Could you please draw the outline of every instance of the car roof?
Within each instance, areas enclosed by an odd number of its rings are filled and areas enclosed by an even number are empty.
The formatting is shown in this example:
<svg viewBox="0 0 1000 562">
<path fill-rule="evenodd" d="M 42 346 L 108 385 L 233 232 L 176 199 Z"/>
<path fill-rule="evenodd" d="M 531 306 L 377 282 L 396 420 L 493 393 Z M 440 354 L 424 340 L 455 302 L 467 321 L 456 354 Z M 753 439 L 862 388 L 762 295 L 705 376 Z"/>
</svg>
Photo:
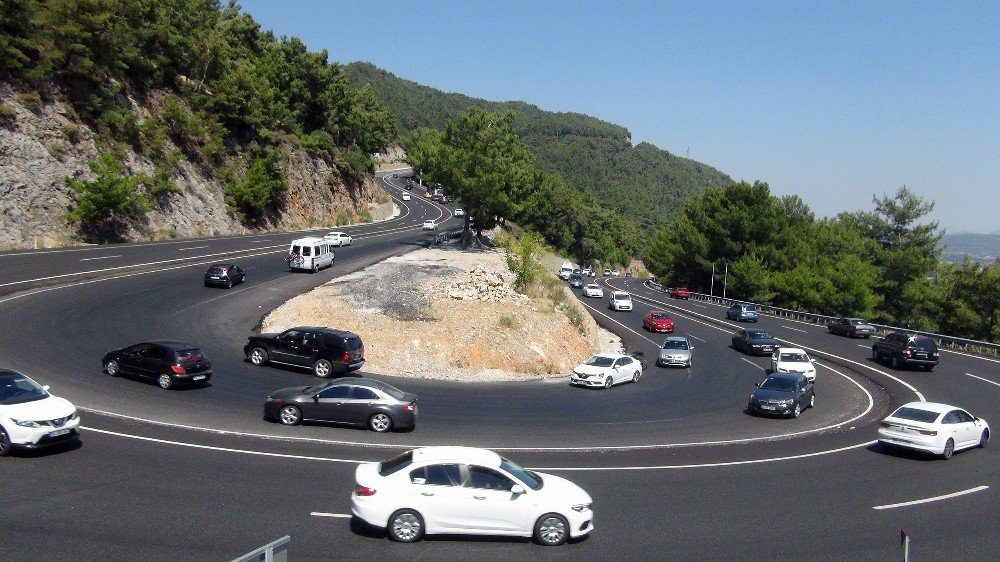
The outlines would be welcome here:
<svg viewBox="0 0 1000 562">
<path fill-rule="evenodd" d="M 227 268 L 236 266 L 232 263 L 214 263 L 209 266 L 210 268 L 217 267 Z"/>
<path fill-rule="evenodd" d="M 791 379 L 797 381 L 801 379 L 806 379 L 805 375 L 798 373 L 772 373 L 765 378 L 774 379 Z"/>
<path fill-rule="evenodd" d="M 688 338 L 685 336 L 670 336 L 665 339 L 665 341 L 688 341 Z"/>
<path fill-rule="evenodd" d="M 615 291 L 612 293 L 616 296 L 629 296 L 629 293 L 628 293 L 624 291 Z"/>
<path fill-rule="evenodd" d="M 780 347 L 777 351 L 780 353 L 799 353 L 808 355 L 803 349 L 797 348 L 792 348 Z"/>
<path fill-rule="evenodd" d="M 457 446 L 431 446 L 413 450 L 412 454 L 413 462 L 434 461 L 456 461 L 467 462 L 479 465 L 498 467 L 501 462 L 501 457 L 495 452 L 489 450 L 471 447 Z"/>
<path fill-rule="evenodd" d="M 959 407 L 940 403 L 914 401 L 906 404 L 900 407 L 906 407 L 919 409 L 939 413 L 944 413 L 959 409 L 965 410 Z"/>
<path fill-rule="evenodd" d="M 590 283 L 585 287 L 590 288 L 600 288 L 600 286 L 595 283 Z"/>
<path fill-rule="evenodd" d="M 322 238 L 314 237 L 303 237 L 305 238 L 296 239 L 291 242 L 292 245 L 298 244 L 300 245 L 304 244 L 317 243 L 321 243 L 326 242 Z"/>
<path fill-rule="evenodd" d="M 653 310 L 649 310 L 647 314 L 664 314 L 668 316 L 670 315 L 667 311 L 654 309 Z"/>
<path fill-rule="evenodd" d="M 169 349 L 173 351 L 189 349 L 200 349 L 200 346 L 174 340 L 155 340 L 144 343 L 156 345 Z"/>
<path fill-rule="evenodd" d="M 326 236 L 340 235 L 344 235 L 347 234 L 341 231 L 333 231 L 328 233 L 327 232 Z"/>
<path fill-rule="evenodd" d="M 609 358 L 616 359 L 624 357 L 632 357 L 623 353 L 613 352 L 607 351 L 609 352 L 600 352 L 593 355 L 595 357 L 604 357 Z"/>
</svg>

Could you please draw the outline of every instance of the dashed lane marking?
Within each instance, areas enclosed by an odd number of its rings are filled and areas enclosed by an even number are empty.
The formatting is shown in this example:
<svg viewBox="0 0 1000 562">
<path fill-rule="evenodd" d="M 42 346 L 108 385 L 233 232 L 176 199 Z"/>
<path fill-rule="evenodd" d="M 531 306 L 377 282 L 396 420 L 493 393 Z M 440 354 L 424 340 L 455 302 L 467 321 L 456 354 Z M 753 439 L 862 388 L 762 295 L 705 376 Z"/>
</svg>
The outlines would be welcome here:
<svg viewBox="0 0 1000 562">
<path fill-rule="evenodd" d="M 119 258 L 123 256 L 121 255 L 113 255 L 111 256 L 103 256 L 99 257 L 83 258 L 78 261 L 84 262 L 82 261 L 90 261 L 108 259 Z"/>
<path fill-rule="evenodd" d="M 795 331 L 803 333 L 809 333 L 805 330 L 795 328 L 788 326 L 781 326 L 784 328 Z"/>
<path fill-rule="evenodd" d="M 352 518 L 351 514 L 328 513 L 324 512 L 311 512 L 310 515 L 318 517 L 341 518 Z"/>
<path fill-rule="evenodd" d="M 982 485 L 974 488 L 948 494 L 922 499 L 886 505 L 873 506 L 873 510 L 883 510 L 922 504 L 949 499 L 986 490 L 990 487 L 986 485 Z"/>
<path fill-rule="evenodd" d="M 964 373 L 968 376 L 988 383 L 996 386 L 1000 386 L 1000 383 L 995 382 L 991 380 L 978 376 L 974 375 L 970 373 Z"/>
<path fill-rule="evenodd" d="M 178 251 L 187 251 L 200 249 L 204 249 L 210 247 L 207 245 L 203 245 L 205 246 L 199 246 L 184 248 L 178 248 Z"/>
</svg>

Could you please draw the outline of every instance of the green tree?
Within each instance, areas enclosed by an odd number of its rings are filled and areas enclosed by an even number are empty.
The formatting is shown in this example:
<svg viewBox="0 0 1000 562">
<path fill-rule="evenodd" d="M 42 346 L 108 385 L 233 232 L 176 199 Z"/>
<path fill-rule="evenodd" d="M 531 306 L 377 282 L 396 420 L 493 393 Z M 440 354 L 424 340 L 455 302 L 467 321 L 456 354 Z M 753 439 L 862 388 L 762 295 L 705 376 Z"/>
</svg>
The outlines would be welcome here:
<svg viewBox="0 0 1000 562">
<path fill-rule="evenodd" d="M 285 172 L 285 161 L 277 151 L 266 151 L 255 157 L 243 178 L 227 185 L 226 198 L 230 206 L 238 212 L 245 222 L 253 224 L 258 224 L 262 222 L 267 211 L 273 210 L 282 197 L 286 187 Z"/>
<path fill-rule="evenodd" d="M 121 239 L 120 229 L 131 221 L 139 219 L 151 206 L 148 196 L 138 188 L 147 179 L 142 176 L 133 176 L 125 175 L 123 165 L 110 153 L 105 152 L 95 161 L 88 165 L 97 178 L 93 181 L 81 181 L 66 177 L 65 182 L 77 195 L 73 208 L 65 215 L 70 222 L 79 224 L 81 234 L 88 239 L 98 241 L 117 241 Z"/>
</svg>

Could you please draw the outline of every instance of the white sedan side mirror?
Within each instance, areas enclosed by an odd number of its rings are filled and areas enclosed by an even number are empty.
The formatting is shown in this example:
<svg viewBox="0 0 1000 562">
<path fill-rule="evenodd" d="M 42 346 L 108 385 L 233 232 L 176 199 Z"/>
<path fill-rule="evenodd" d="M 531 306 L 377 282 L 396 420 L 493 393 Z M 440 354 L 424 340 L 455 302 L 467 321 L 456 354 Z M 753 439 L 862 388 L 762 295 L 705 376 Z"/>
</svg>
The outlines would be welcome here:
<svg viewBox="0 0 1000 562">
<path fill-rule="evenodd" d="M 516 484 L 514 485 L 513 485 L 511 489 L 511 493 L 517 495 L 521 495 L 525 493 L 527 491 L 520 485 Z"/>
</svg>

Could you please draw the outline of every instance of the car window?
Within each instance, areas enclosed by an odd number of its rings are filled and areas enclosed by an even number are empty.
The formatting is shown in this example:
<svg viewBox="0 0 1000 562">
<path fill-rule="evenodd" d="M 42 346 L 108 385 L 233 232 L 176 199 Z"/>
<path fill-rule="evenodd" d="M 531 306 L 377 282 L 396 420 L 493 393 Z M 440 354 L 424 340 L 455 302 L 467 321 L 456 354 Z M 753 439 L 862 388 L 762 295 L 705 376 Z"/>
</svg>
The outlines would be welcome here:
<svg viewBox="0 0 1000 562">
<path fill-rule="evenodd" d="M 900 407 L 890 416 L 897 418 L 928 423 L 932 423 L 937 419 L 940 413 L 911 407 Z"/>
<path fill-rule="evenodd" d="M 291 253 L 293 254 L 300 255 L 302 250 L 301 246 L 297 245 L 293 245 L 291 248 Z"/>
<path fill-rule="evenodd" d="M 462 480 L 460 466 L 456 464 L 438 464 L 417 468 L 410 472 L 410 478 L 412 483 L 422 485 L 451 486 L 461 486 Z"/>
<path fill-rule="evenodd" d="M 24 376 L 16 373 L 8 373 L 10 374 L 0 375 L 0 405 L 11 405 L 29 402 L 43 399 L 49 396 L 46 391 L 31 380 Z"/>
<path fill-rule="evenodd" d="M 297 330 L 288 330 L 282 334 L 279 338 L 281 340 L 288 343 L 302 343 L 302 333 Z"/>
<path fill-rule="evenodd" d="M 608 367 L 613 365 L 613 359 L 609 357 L 601 356 L 592 356 L 583 364 L 599 367 Z"/>
<path fill-rule="evenodd" d="M 302 345 L 320 345 L 316 334 L 311 332 L 302 332 Z"/>
<path fill-rule="evenodd" d="M 495 470 L 486 467 L 476 466 L 469 466 L 469 479 L 466 484 L 466 487 L 495 490 L 510 490 L 514 484 L 512 480 Z"/>
<path fill-rule="evenodd" d="M 354 386 L 351 396 L 352 399 L 361 400 L 375 400 L 380 397 L 371 389 L 366 387 Z"/>
<path fill-rule="evenodd" d="M 959 410 L 955 412 L 958 418 L 958 423 L 964 423 L 973 422 L 974 420 L 973 416 L 962 410 Z"/>
<path fill-rule="evenodd" d="M 663 345 L 663 349 L 678 349 L 683 350 L 688 349 L 688 345 L 686 341 L 680 340 L 666 340 Z"/>
<path fill-rule="evenodd" d="M 619 358 L 615 363 L 616 368 L 617 367 L 622 367 L 630 363 L 630 360 L 627 358 Z"/>
<path fill-rule="evenodd" d="M 795 390 L 795 382 L 793 379 L 783 378 L 769 377 L 761 383 L 760 388 L 766 390 L 784 391 L 789 392 Z"/>
<path fill-rule="evenodd" d="M 911 343 L 912 347 L 917 348 L 923 350 L 932 351 L 936 349 L 936 345 L 932 339 L 924 337 L 915 337 Z"/>
<path fill-rule="evenodd" d="M 383 384 L 382 391 L 394 398 L 398 400 L 403 400 L 405 396 L 404 392 L 390 385 L 382 383 Z"/>
<path fill-rule="evenodd" d="M 408 451 L 394 458 L 379 463 L 379 474 L 382 476 L 388 476 L 412 464 L 413 451 Z"/>
<path fill-rule="evenodd" d="M 337 386 L 332 386 L 326 389 L 319 394 L 319 398 L 330 399 L 347 399 L 350 395 L 351 386 L 346 385 L 335 385 Z"/>
<path fill-rule="evenodd" d="M 797 353 L 780 353 L 780 361 L 785 362 L 797 362 L 795 363 L 809 362 L 809 358 L 805 354 Z"/>
<path fill-rule="evenodd" d="M 941 423 L 946 424 L 954 424 L 959 422 L 958 415 L 957 411 L 953 411 L 948 413 L 942 418 Z"/>
<path fill-rule="evenodd" d="M 166 352 L 163 348 L 156 346 L 151 346 L 145 351 L 144 356 L 152 360 L 163 361 L 166 357 Z"/>
<path fill-rule="evenodd" d="M 204 358 L 201 350 L 196 348 L 179 350 L 173 354 L 177 362 L 195 362 L 203 359 Z"/>
<path fill-rule="evenodd" d="M 312 254 L 312 247 L 310 246 L 303 246 L 302 249 L 302 255 L 305 256 L 311 256 Z"/>
</svg>

